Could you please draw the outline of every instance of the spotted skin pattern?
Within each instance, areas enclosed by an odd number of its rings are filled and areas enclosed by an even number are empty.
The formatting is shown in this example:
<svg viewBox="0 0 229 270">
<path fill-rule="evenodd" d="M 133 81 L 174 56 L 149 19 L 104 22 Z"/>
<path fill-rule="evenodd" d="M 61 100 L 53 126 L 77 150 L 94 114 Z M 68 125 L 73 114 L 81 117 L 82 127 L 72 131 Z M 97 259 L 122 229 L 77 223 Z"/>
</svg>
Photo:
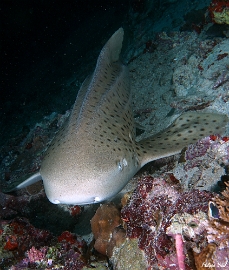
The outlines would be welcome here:
<svg viewBox="0 0 229 270">
<path fill-rule="evenodd" d="M 124 33 L 121 27 L 113 35 L 104 46 L 98 58 L 94 72 L 86 78 L 80 89 L 70 117 L 60 130 L 51 144 L 41 165 L 40 172 L 21 183 L 17 188 L 22 188 L 42 178 L 46 194 L 51 203 L 74 204 L 82 205 L 99 202 L 109 199 L 116 195 L 142 166 L 151 161 L 178 153 L 186 146 L 207 135 L 222 132 L 228 120 L 226 115 L 210 113 L 187 112 L 176 119 L 172 125 L 162 132 L 139 142 L 135 142 L 135 132 L 128 68 L 121 63 L 119 59 Z"/>
</svg>

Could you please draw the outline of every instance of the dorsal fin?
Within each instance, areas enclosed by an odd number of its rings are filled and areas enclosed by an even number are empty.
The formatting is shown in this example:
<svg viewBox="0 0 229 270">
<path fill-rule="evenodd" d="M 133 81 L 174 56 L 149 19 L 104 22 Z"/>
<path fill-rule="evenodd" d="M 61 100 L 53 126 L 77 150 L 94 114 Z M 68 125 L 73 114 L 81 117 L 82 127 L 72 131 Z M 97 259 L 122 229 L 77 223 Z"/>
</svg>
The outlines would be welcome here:
<svg viewBox="0 0 229 270">
<path fill-rule="evenodd" d="M 94 119 L 95 112 L 94 108 L 96 108 L 101 101 L 104 95 L 106 95 L 107 90 L 109 90 L 111 85 L 117 80 L 117 74 L 122 73 L 122 65 L 119 63 L 115 63 L 119 61 L 119 56 L 122 46 L 123 37 L 124 33 L 122 27 L 115 32 L 105 45 L 101 51 L 97 61 L 96 67 L 93 73 L 90 81 L 88 85 L 88 88 L 86 93 L 78 116 L 77 123 L 77 128 L 81 124 L 81 120 L 86 118 L 89 119 Z"/>
</svg>

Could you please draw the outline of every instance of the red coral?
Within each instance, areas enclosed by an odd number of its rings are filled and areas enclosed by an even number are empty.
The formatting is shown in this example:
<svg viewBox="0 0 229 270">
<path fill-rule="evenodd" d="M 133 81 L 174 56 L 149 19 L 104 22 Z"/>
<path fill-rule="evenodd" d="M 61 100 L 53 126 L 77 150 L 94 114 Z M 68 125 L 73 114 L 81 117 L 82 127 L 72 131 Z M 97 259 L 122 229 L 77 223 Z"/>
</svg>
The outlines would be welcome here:
<svg viewBox="0 0 229 270">
<path fill-rule="evenodd" d="M 7 241 L 5 245 L 4 244 L 4 249 L 7 250 L 12 251 L 18 248 L 18 246 L 17 237 L 14 235 L 10 236 L 9 236 Z"/>
<path fill-rule="evenodd" d="M 70 212 L 71 216 L 78 216 L 81 212 L 81 207 L 77 205 L 73 205 L 75 206 L 69 206 L 68 208 Z"/>
<path fill-rule="evenodd" d="M 215 135 L 210 135 L 209 138 L 213 141 L 214 141 L 218 140 L 219 136 Z"/>
<path fill-rule="evenodd" d="M 71 244 L 74 244 L 76 241 L 76 236 L 73 234 L 67 231 L 64 231 L 58 238 L 58 242 L 66 241 L 67 242 Z"/>
<path fill-rule="evenodd" d="M 226 137 L 222 137 L 222 140 L 225 142 L 229 141 L 229 137 L 225 136 Z"/>
</svg>

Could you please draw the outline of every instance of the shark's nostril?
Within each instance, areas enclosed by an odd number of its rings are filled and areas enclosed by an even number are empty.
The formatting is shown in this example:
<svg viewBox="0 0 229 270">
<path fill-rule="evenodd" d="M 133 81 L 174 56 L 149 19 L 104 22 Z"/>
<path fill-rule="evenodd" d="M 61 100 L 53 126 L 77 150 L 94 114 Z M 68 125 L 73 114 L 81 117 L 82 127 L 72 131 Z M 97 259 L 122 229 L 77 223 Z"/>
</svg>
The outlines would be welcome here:
<svg viewBox="0 0 229 270">
<path fill-rule="evenodd" d="M 56 204 L 60 204 L 60 201 L 56 199 L 54 199 L 53 203 Z"/>
<path fill-rule="evenodd" d="M 95 203 L 100 202 L 102 200 L 98 197 L 95 197 L 94 200 Z"/>
</svg>

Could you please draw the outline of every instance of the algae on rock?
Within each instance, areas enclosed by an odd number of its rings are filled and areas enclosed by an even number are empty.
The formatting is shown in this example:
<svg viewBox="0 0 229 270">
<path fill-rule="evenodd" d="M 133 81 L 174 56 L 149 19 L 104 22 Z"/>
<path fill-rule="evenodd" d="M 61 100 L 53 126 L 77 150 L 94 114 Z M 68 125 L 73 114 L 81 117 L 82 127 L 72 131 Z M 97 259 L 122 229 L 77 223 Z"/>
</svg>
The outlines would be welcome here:
<svg viewBox="0 0 229 270">
<path fill-rule="evenodd" d="M 138 247 L 138 239 L 131 239 L 127 238 L 123 244 L 118 248 L 114 248 L 112 257 L 110 259 L 113 265 L 113 269 L 116 270 L 142 270 L 147 269 L 147 262 L 144 256 L 144 252 Z"/>
</svg>

